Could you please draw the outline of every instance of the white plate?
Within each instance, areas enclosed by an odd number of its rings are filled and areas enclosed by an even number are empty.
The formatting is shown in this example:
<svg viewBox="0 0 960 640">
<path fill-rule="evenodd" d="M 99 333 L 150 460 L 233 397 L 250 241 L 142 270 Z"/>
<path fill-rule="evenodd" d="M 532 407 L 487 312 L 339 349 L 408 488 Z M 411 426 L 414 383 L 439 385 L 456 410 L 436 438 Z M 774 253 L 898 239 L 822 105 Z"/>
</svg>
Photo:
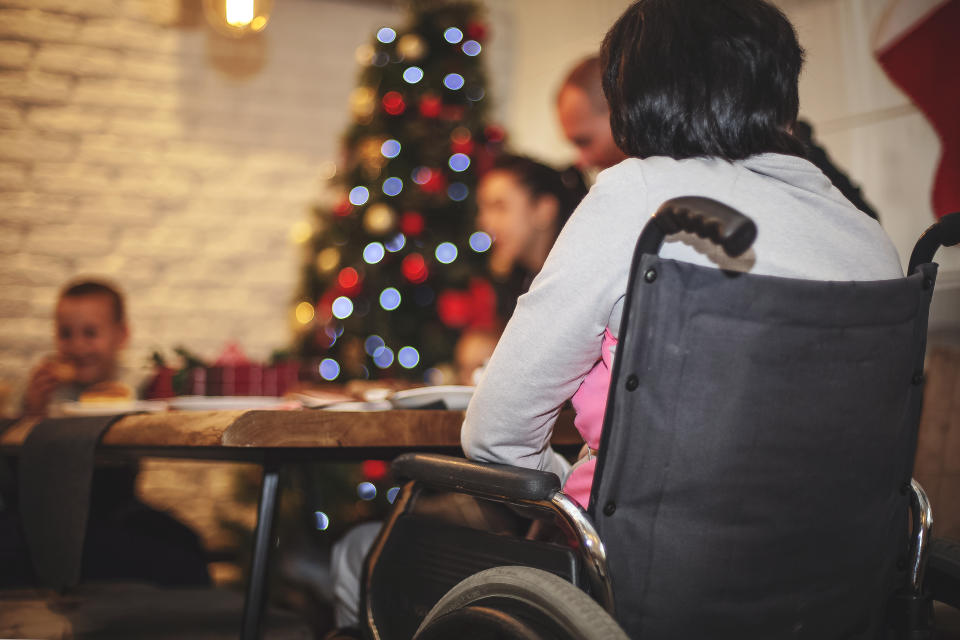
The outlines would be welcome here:
<svg viewBox="0 0 960 640">
<path fill-rule="evenodd" d="M 167 403 L 162 401 L 126 401 L 124 402 L 104 402 L 100 403 L 88 402 L 64 402 L 59 405 L 61 413 L 67 416 L 92 416 L 115 415 L 134 412 L 161 412 L 167 410 Z"/>
<path fill-rule="evenodd" d="M 300 406 L 296 402 L 284 398 L 265 396 L 179 396 L 168 400 L 169 407 L 174 410 L 189 411 L 245 410 L 268 409 L 282 409 Z"/>
<path fill-rule="evenodd" d="M 391 404 L 396 408 L 403 409 L 416 409 L 432 405 L 442 400 L 448 410 L 466 410 L 475 389 L 473 386 L 447 385 L 438 386 L 424 387 L 400 391 L 396 392 L 390 399 Z"/>
<path fill-rule="evenodd" d="M 346 412 L 362 412 L 383 411 L 392 409 L 393 405 L 389 402 L 385 401 L 370 402 L 360 401 L 353 401 L 349 402 L 342 402 L 329 405 L 322 408 L 322 410 Z"/>
</svg>

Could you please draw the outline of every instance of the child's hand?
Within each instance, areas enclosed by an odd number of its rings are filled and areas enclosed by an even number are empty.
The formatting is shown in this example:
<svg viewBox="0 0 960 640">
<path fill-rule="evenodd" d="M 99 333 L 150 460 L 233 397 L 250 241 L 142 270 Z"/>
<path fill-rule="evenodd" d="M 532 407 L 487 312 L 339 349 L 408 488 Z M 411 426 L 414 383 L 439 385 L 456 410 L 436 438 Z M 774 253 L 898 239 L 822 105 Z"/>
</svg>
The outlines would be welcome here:
<svg viewBox="0 0 960 640">
<path fill-rule="evenodd" d="M 28 414 L 45 414 L 51 397 L 56 388 L 75 377 L 75 368 L 70 365 L 54 360 L 47 360 L 38 366 L 32 373 L 25 393 L 24 408 Z"/>
</svg>

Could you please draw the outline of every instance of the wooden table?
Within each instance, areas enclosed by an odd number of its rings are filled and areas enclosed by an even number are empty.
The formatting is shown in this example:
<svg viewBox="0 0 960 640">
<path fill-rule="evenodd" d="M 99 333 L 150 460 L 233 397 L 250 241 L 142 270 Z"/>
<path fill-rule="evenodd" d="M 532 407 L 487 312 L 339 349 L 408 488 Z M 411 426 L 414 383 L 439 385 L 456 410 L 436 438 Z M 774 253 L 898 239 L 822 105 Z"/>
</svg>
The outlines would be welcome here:
<svg viewBox="0 0 960 640">
<path fill-rule="evenodd" d="M 97 452 L 101 457 L 175 457 L 248 461 L 260 463 L 264 470 L 254 537 L 254 549 L 250 579 L 247 586 L 242 623 L 241 639 L 259 638 L 265 599 L 265 588 L 279 483 L 279 470 L 282 463 L 300 460 L 342 460 L 391 459 L 404 452 L 423 451 L 460 454 L 459 432 L 465 414 L 461 411 L 423 410 L 396 410 L 377 412 L 342 412 L 315 410 L 273 411 L 256 410 L 252 411 L 174 412 L 127 415 L 115 422 L 102 437 Z M 38 419 L 23 418 L 0 435 L 0 454 L 15 457 Z M 554 431 L 554 446 L 573 451 L 583 444 L 573 425 L 571 412 L 563 412 Z"/>
</svg>

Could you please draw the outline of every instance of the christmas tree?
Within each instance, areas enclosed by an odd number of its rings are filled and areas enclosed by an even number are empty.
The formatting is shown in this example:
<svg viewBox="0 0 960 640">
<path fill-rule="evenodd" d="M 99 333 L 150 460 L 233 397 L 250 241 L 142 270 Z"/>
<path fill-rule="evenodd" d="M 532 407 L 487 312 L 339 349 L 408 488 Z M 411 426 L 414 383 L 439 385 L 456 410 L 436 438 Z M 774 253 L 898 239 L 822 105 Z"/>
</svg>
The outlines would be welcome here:
<svg viewBox="0 0 960 640">
<path fill-rule="evenodd" d="M 314 207 L 302 288 L 295 311 L 299 326 L 298 349 L 303 359 L 320 360 L 318 370 L 325 380 L 391 376 L 418 377 L 433 365 L 450 360 L 458 333 L 466 326 L 492 324 L 495 306 L 493 290 L 476 275 L 482 273 L 483 257 L 492 240 L 474 228 L 476 176 L 489 164 L 504 134 L 501 128 L 486 123 L 487 104 L 481 54 L 487 30 L 476 3 L 412 0 L 406 28 L 383 27 L 356 53 L 362 68 L 358 85 L 348 100 L 353 120 L 344 137 L 343 157 L 331 180 L 334 196 L 328 204 Z"/>
</svg>

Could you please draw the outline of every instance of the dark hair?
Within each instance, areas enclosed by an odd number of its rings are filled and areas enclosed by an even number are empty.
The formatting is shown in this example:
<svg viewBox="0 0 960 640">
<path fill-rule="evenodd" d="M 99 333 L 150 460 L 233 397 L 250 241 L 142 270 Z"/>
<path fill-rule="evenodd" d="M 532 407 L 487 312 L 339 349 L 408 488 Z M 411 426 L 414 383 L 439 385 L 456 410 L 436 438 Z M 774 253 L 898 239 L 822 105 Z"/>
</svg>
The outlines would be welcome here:
<svg viewBox="0 0 960 640">
<path fill-rule="evenodd" d="M 615 142 L 628 155 L 642 157 L 661 155 L 678 159 L 701 156 L 714 156 L 734 160 L 765 152 L 804 155 L 803 147 L 790 131 L 798 112 L 798 79 L 804 56 L 791 23 L 778 9 L 762 0 L 639 0 L 629 7 L 606 34 L 601 50 L 604 92 L 611 109 L 611 128 Z"/>
<path fill-rule="evenodd" d="M 558 203 L 557 222 L 558 229 L 562 227 L 586 194 L 587 188 L 581 175 L 573 168 L 561 172 L 525 156 L 504 154 L 497 157 L 491 166 L 490 171 L 500 170 L 510 173 L 529 193 L 534 198 L 549 196 L 555 197 Z"/>
<path fill-rule="evenodd" d="M 101 295 L 109 298 L 113 307 L 114 319 L 118 324 L 123 324 L 126 318 L 124 298 L 116 286 L 104 281 L 92 280 L 81 280 L 68 284 L 61 292 L 60 299 Z"/>
</svg>

